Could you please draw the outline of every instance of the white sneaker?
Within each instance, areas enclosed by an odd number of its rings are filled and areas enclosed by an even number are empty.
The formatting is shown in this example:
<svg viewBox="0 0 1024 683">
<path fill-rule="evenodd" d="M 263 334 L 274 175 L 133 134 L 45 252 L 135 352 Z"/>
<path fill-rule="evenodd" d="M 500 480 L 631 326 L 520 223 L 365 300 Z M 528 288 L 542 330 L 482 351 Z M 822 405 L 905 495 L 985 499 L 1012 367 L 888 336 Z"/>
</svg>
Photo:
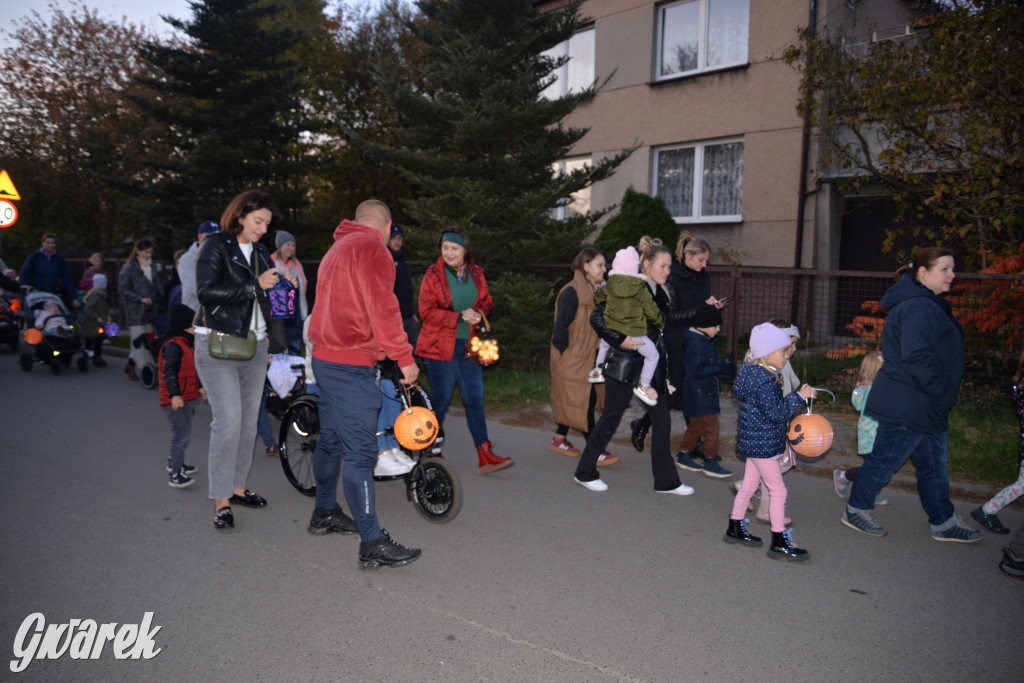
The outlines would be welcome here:
<svg viewBox="0 0 1024 683">
<path fill-rule="evenodd" d="M 411 471 L 417 462 L 405 453 L 401 448 L 393 448 L 391 451 L 396 460 L 404 466 L 408 467 L 407 471 Z"/>
<path fill-rule="evenodd" d="M 402 453 L 394 448 L 383 451 L 378 454 L 378 460 L 374 469 L 373 475 L 377 477 L 386 477 L 403 475 L 409 472 L 412 468 L 414 463 L 411 459 L 405 457 L 409 464 L 407 464 L 397 457 L 396 452 Z"/>
<path fill-rule="evenodd" d="M 606 491 L 608 488 L 607 484 L 603 482 L 600 478 L 590 481 L 582 481 L 575 477 L 574 476 L 574 481 L 584 487 L 591 491 L 600 492 Z"/>
<path fill-rule="evenodd" d="M 694 489 L 686 484 L 681 483 L 677 488 L 671 490 L 659 491 L 656 492 L 662 493 L 678 495 L 682 496 L 686 496 L 690 495 L 694 493 Z"/>
<path fill-rule="evenodd" d="M 657 392 L 650 387 L 639 384 L 633 388 L 633 392 L 641 401 L 650 406 L 653 406 L 657 404 L 658 396 Z"/>
</svg>

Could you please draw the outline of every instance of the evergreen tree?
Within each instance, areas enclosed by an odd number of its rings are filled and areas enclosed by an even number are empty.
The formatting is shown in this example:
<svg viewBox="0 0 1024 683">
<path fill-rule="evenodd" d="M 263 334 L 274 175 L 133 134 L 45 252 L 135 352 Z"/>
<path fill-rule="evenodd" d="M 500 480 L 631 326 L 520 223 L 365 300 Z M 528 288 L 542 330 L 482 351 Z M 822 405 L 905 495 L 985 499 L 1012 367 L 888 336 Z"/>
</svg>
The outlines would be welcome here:
<svg viewBox="0 0 1024 683">
<path fill-rule="evenodd" d="M 674 249 L 680 234 L 680 227 L 675 222 L 670 212 L 666 207 L 662 198 L 648 195 L 637 191 L 631 187 L 626 190 L 617 215 L 605 224 L 595 246 L 605 251 L 609 258 L 616 250 L 631 246 L 636 246 L 642 236 L 648 235 L 662 240 L 670 249 Z"/>
<path fill-rule="evenodd" d="M 279 0 L 203 0 L 192 3 L 192 20 L 164 19 L 187 37 L 184 44 L 145 43 L 140 53 L 157 73 L 141 83 L 149 92 L 135 101 L 148 117 L 162 125 L 162 134 L 147 159 L 150 171 L 135 183 L 154 229 L 176 232 L 176 243 L 187 243 L 199 221 L 218 218 L 233 195 L 257 186 L 271 193 L 280 211 L 274 227 L 294 227 L 298 211 L 305 205 L 307 176 L 315 162 L 306 139 L 312 126 L 302 99 L 303 78 L 296 57 L 304 40 L 324 26 L 321 0 L 303 0 L 301 4 Z"/>
<path fill-rule="evenodd" d="M 460 224 L 470 232 L 476 257 L 488 267 L 507 267 L 542 261 L 570 260 L 602 212 L 587 212 L 562 221 L 552 218 L 552 210 L 570 203 L 572 195 L 611 175 L 632 149 L 566 174 L 557 174 L 556 166 L 588 130 L 562 126 L 562 119 L 597 93 L 598 85 L 552 100 L 539 97 L 567 58 L 546 58 L 542 53 L 566 40 L 585 25 L 577 0 L 555 10 L 539 13 L 531 0 L 418 0 L 421 15 L 407 24 L 415 40 L 416 60 L 407 60 L 412 74 L 382 69 L 376 74 L 381 94 L 399 116 L 393 143 L 373 143 L 351 127 L 348 132 L 355 141 L 408 180 L 418 195 L 403 204 L 411 219 L 425 229 L 431 243 L 445 225 Z"/>
<path fill-rule="evenodd" d="M 317 148 L 324 162 L 311 184 L 310 218 L 322 225 L 334 225 L 343 217 L 351 218 L 358 204 L 370 196 L 379 199 L 391 206 L 396 222 L 406 223 L 399 201 L 412 195 L 407 181 L 379 161 L 369 158 L 363 148 L 348 143 L 346 129 L 357 130 L 361 137 L 371 142 L 391 142 L 398 124 L 396 111 L 380 95 L 374 76 L 375 68 L 402 75 L 411 72 L 405 60 L 414 59 L 413 39 L 404 26 L 412 19 L 414 9 L 401 0 L 385 0 L 377 10 L 339 6 L 329 21 L 328 40 L 320 42 L 321 50 L 316 59 L 323 65 L 310 75 L 316 80 L 309 90 L 309 105 L 321 124 L 323 132 Z M 326 230 L 305 240 L 305 253 L 325 252 L 333 242 L 332 234 Z"/>
</svg>

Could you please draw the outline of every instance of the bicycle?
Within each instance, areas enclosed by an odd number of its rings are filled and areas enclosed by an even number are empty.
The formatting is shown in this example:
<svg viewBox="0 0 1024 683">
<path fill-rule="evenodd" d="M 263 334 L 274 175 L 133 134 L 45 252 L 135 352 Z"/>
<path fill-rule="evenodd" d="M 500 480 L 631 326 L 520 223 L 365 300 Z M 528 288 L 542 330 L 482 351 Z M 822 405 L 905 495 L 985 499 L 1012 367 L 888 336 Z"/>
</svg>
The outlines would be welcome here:
<svg viewBox="0 0 1024 683">
<path fill-rule="evenodd" d="M 458 515 L 462 505 L 462 488 L 458 476 L 440 454 L 444 438 L 443 428 L 439 428 L 437 437 L 427 448 L 417 451 L 401 448 L 416 463 L 408 474 L 389 477 L 374 477 L 374 481 L 387 481 L 401 478 L 405 481 L 407 497 L 421 516 L 434 523 L 446 523 Z M 298 388 L 283 415 L 279 435 L 279 456 L 286 478 L 301 494 L 315 496 L 316 482 L 313 467 L 313 458 L 319 434 L 318 397 L 306 392 L 304 372 L 300 372 L 297 384 Z M 403 410 L 415 405 L 433 409 L 428 393 L 416 383 L 408 388 L 408 397 L 398 381 L 397 365 L 392 362 L 379 363 L 380 375 L 393 380 L 397 398 L 402 402 Z M 381 436 L 393 433 L 393 426 L 376 435 Z"/>
</svg>

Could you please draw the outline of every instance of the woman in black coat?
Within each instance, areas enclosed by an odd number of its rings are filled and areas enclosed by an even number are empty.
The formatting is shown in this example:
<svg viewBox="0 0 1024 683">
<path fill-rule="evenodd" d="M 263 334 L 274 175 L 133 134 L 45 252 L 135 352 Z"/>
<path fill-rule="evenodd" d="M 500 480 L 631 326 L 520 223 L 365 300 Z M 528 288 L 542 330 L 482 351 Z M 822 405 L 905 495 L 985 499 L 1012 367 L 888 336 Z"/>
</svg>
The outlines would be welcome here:
<svg viewBox="0 0 1024 683">
<path fill-rule="evenodd" d="M 685 332 L 692 324 L 694 315 L 701 304 L 707 303 L 721 309 L 722 305 L 711 293 L 709 273 L 706 268 L 710 253 L 710 244 L 704 239 L 685 232 L 680 235 L 666 286 L 670 296 L 669 310 L 664 331 L 668 355 L 668 373 L 670 382 L 677 388 L 683 388 L 684 366 L 682 348 Z M 732 473 L 722 468 L 717 457 L 700 464 L 692 458 L 698 457 L 702 459 L 703 446 L 699 443 L 694 453 L 679 462 L 680 467 L 693 471 L 702 471 L 709 476 L 720 478 L 730 477 Z M 649 419 L 645 416 L 631 423 L 632 433 L 631 440 L 636 450 L 641 451 L 650 425 Z M 677 391 L 669 400 L 669 408 L 683 412 L 682 391 Z"/>
<path fill-rule="evenodd" d="M 608 489 L 597 472 L 597 460 L 612 438 L 633 395 L 632 389 L 640 375 L 643 359 L 627 336 L 609 329 L 604 322 L 604 305 L 600 305 L 591 313 L 590 322 L 600 337 L 608 341 L 611 346 L 604 371 L 605 381 L 605 406 L 601 416 L 591 432 L 585 448 L 579 458 L 574 480 L 591 491 L 604 491 Z M 671 419 L 669 415 L 665 348 L 660 330 L 649 323 L 647 336 L 658 346 L 660 358 L 651 385 L 662 398 L 653 406 L 643 406 L 653 428 L 652 433 L 651 459 L 655 491 L 680 495 L 691 495 L 694 489 L 680 482 L 670 448 Z M 647 279 L 656 303 L 667 318 L 669 298 L 663 286 L 667 280 L 671 266 L 671 254 L 665 246 L 651 244 L 650 238 L 645 237 L 637 247 L 641 254 L 641 271 Z"/>
</svg>

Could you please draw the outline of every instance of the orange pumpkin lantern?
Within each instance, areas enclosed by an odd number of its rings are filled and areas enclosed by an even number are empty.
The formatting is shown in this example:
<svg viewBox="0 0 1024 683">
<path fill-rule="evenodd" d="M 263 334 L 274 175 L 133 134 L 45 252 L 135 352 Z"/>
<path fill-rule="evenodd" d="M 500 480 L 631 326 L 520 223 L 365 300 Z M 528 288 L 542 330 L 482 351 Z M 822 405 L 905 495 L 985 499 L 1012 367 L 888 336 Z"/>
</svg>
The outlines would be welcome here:
<svg viewBox="0 0 1024 683">
<path fill-rule="evenodd" d="M 26 329 L 23 335 L 24 340 L 29 344 L 34 346 L 37 345 L 43 341 L 43 333 L 35 327 Z"/>
<path fill-rule="evenodd" d="M 812 462 L 824 456 L 832 445 L 834 436 L 832 426 L 827 419 L 818 414 L 808 413 L 796 417 L 792 420 L 788 434 L 788 441 L 801 461 Z"/>
<path fill-rule="evenodd" d="M 438 433 L 438 421 L 433 411 L 421 406 L 412 406 L 401 412 L 394 422 L 394 434 L 400 445 L 409 450 L 423 450 L 430 446 L 436 438 Z"/>
</svg>

